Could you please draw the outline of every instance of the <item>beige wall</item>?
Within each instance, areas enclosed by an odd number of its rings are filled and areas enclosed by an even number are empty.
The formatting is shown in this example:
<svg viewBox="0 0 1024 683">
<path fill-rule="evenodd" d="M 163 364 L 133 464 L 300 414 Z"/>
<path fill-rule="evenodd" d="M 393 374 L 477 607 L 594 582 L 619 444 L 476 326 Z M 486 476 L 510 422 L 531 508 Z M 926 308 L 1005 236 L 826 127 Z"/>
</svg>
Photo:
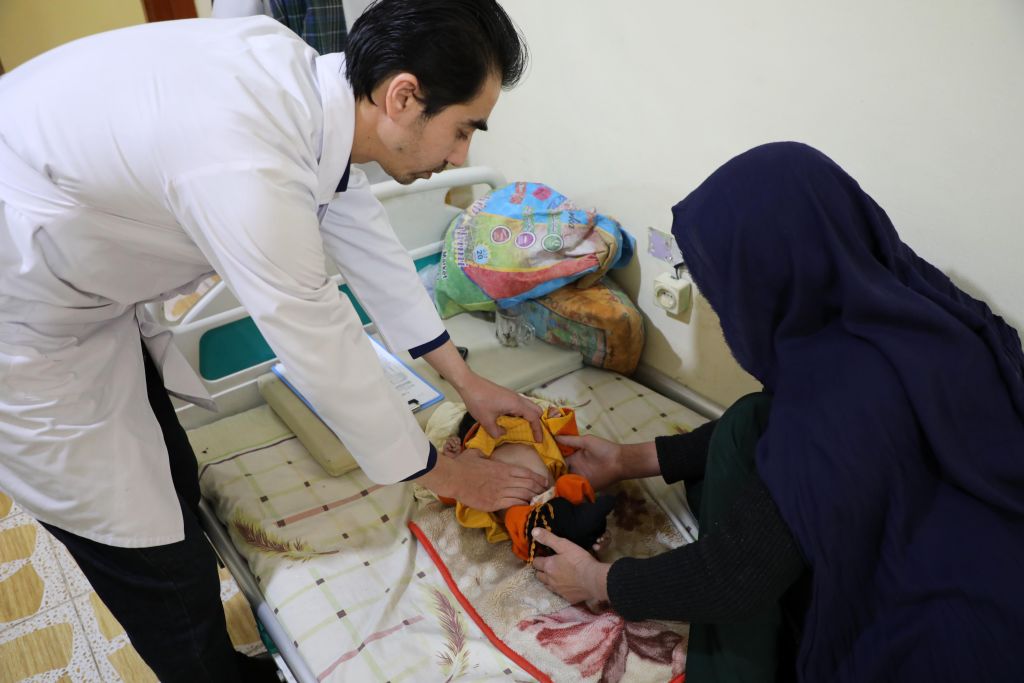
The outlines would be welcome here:
<svg viewBox="0 0 1024 683">
<path fill-rule="evenodd" d="M 142 0 L 0 0 L 0 61 L 8 71 L 37 55 L 59 45 L 81 37 L 104 31 L 146 22 Z"/>
<path fill-rule="evenodd" d="M 496 166 L 511 180 L 544 181 L 579 202 L 615 216 L 637 236 L 641 258 L 620 277 L 652 323 L 646 361 L 719 402 L 727 402 L 755 385 L 732 362 L 711 311 L 702 300 L 688 322 L 675 321 L 653 305 L 653 279 L 669 267 L 647 255 L 647 226 L 670 229 L 670 208 L 728 158 L 762 142 L 791 139 L 816 145 L 845 167 L 888 212 L 906 242 L 970 292 L 987 300 L 1014 325 L 1024 324 L 1020 261 L 1024 248 L 1020 203 L 1024 159 L 1024 4 L 1018 0 L 864 0 L 854 3 L 784 0 L 757 3 L 749 0 L 648 0 L 632 3 L 609 0 L 501 0 L 528 38 L 533 56 L 531 71 L 521 86 L 503 95 L 489 121 L 491 132 L 475 136 L 472 163 Z"/>
</svg>

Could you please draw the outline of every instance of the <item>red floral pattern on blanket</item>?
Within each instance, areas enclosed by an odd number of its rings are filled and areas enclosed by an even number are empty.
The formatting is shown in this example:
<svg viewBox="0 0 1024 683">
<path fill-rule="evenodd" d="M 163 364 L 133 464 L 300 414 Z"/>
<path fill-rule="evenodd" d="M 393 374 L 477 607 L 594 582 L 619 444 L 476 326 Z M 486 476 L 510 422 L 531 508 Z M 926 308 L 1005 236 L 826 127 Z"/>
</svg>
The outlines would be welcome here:
<svg viewBox="0 0 1024 683">
<path fill-rule="evenodd" d="M 637 622 L 627 621 L 610 609 L 606 603 L 599 604 L 600 611 L 594 611 L 581 602 L 553 613 L 521 621 L 516 625 L 519 630 L 533 635 L 539 644 L 568 665 L 576 667 L 584 679 L 600 673 L 600 683 L 618 683 L 624 676 L 628 656 L 631 652 L 641 658 L 672 666 L 672 675 L 677 676 L 685 670 L 687 639 L 653 621 Z"/>
</svg>

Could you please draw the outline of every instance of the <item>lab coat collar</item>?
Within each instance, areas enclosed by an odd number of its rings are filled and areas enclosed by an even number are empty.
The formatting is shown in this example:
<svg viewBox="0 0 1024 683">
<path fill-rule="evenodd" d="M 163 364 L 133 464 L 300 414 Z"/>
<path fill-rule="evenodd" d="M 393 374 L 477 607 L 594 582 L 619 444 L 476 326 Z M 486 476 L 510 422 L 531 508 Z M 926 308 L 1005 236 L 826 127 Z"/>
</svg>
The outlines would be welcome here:
<svg viewBox="0 0 1024 683">
<path fill-rule="evenodd" d="M 323 129 L 319 165 L 317 175 L 318 183 L 316 201 L 320 205 L 329 203 L 338 189 L 340 179 L 347 174 L 354 136 L 355 112 L 354 95 L 345 74 L 344 53 L 331 53 L 316 57 L 315 69 L 322 100 L 323 114 Z"/>
</svg>

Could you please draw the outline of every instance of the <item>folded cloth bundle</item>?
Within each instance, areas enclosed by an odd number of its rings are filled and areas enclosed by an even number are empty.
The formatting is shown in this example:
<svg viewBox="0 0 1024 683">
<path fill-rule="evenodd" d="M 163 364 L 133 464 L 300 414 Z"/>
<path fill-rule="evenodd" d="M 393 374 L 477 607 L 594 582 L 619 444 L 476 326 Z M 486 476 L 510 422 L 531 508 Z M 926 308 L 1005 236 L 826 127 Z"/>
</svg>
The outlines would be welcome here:
<svg viewBox="0 0 1024 683">
<path fill-rule="evenodd" d="M 544 295 L 569 283 L 585 288 L 596 282 L 610 269 L 628 264 L 635 248 L 635 240 L 616 220 L 592 210 L 584 210 L 548 186 L 536 183 L 517 182 L 498 189 L 479 199 L 454 219 L 448 229 L 434 293 L 438 311 L 446 318 L 465 310 L 494 310 L 496 304 L 506 306 Z"/>
<path fill-rule="evenodd" d="M 296 436 L 313 458 L 330 476 L 339 476 L 359 467 L 353 456 L 341 441 L 301 399 L 274 374 L 265 374 L 258 379 L 258 389 L 266 402 Z"/>
<path fill-rule="evenodd" d="M 607 277 L 592 286 L 582 289 L 571 286 L 563 287 L 544 296 L 524 303 L 522 307 L 523 318 L 534 328 L 536 337 L 545 342 L 579 351 L 584 363 L 627 375 L 632 374 L 639 363 L 644 346 L 645 336 L 643 317 L 637 307 L 620 287 Z"/>
</svg>

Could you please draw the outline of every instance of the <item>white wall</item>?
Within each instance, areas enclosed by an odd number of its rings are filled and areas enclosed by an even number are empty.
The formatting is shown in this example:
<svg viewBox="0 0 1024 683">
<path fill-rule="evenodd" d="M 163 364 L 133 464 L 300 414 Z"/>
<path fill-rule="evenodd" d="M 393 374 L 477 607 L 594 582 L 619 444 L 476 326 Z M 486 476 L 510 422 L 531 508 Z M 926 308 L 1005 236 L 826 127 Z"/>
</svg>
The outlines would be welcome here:
<svg viewBox="0 0 1024 683">
<path fill-rule="evenodd" d="M 906 243 L 1017 326 L 1024 322 L 1018 263 L 1024 258 L 1024 30 L 1024 4 L 1017 0 L 860 0 L 855 3 L 785 0 L 758 2 L 754 0 L 639 0 L 631 4 L 606 0 L 502 0 L 506 8 L 525 32 L 534 57 L 531 72 L 519 88 L 504 95 L 491 119 L 491 131 L 475 139 L 472 162 L 496 165 L 510 178 L 544 181 L 576 200 L 619 218 L 647 249 L 646 227 L 670 228 L 670 208 L 729 157 L 762 142 L 792 138 L 817 146 L 846 168 L 889 213 Z M 701 302 L 688 324 L 670 319 L 651 302 L 651 281 L 667 267 L 646 255 L 618 278 L 631 290 L 654 325 L 645 360 L 723 403 L 757 385 L 733 365 L 709 308 Z"/>
</svg>

